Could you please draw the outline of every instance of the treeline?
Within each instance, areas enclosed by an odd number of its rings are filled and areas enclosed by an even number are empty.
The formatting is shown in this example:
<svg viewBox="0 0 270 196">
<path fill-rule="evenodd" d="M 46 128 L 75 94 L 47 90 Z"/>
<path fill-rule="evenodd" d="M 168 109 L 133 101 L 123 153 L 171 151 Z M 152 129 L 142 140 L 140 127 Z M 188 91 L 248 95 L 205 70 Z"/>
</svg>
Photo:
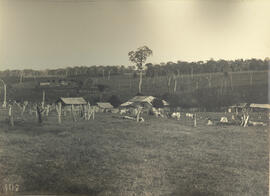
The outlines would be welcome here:
<svg viewBox="0 0 270 196">
<path fill-rule="evenodd" d="M 193 74 L 204 73 L 227 72 L 252 71 L 268 70 L 270 61 L 268 57 L 264 60 L 254 58 L 245 60 L 241 59 L 233 60 L 215 60 L 211 59 L 207 61 L 187 62 L 183 61 L 171 62 L 157 64 L 147 63 L 145 66 L 145 75 L 148 77 L 163 76 L 171 74 Z M 127 66 L 122 65 L 120 66 L 78 66 L 58 69 L 36 70 L 29 69 L 19 70 L 6 70 L 0 72 L 0 77 L 17 77 L 21 78 L 28 77 L 46 77 L 50 76 L 65 77 L 81 76 L 98 77 L 109 78 L 114 75 L 134 74 L 136 77 L 135 66 Z"/>
<path fill-rule="evenodd" d="M 146 76 L 152 77 L 157 76 L 165 76 L 171 74 L 177 74 L 175 75 L 184 74 L 196 74 L 203 73 L 230 72 L 253 71 L 268 70 L 269 64 L 270 62 L 268 58 L 264 60 L 256 59 L 251 59 L 245 60 L 241 59 L 228 61 L 224 60 L 220 60 L 214 61 L 216 60 L 211 59 L 205 62 L 204 61 L 192 62 L 186 62 L 180 61 L 174 62 L 170 62 L 158 64 L 152 64 L 150 63 L 146 64 L 147 69 L 146 72 Z"/>
<path fill-rule="evenodd" d="M 161 97 L 169 102 L 173 108 L 178 106 L 184 108 L 198 108 L 205 109 L 209 111 L 216 111 L 224 107 L 233 105 L 237 103 L 268 103 L 268 85 L 266 84 L 264 85 L 255 85 L 251 87 L 249 85 L 243 86 L 238 86 L 233 89 L 229 87 L 223 89 L 218 87 L 205 89 L 199 89 L 193 92 L 184 94 L 165 94 L 161 96 Z"/>
</svg>

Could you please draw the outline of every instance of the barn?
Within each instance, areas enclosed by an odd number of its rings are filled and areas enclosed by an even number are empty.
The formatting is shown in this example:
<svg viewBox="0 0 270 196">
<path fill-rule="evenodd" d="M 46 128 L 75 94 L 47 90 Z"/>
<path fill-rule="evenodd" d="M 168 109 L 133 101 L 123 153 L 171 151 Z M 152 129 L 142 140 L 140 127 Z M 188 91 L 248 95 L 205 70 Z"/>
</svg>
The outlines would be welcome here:
<svg viewBox="0 0 270 196">
<path fill-rule="evenodd" d="M 61 103 L 64 110 L 68 111 L 72 109 L 72 106 L 74 110 L 80 110 L 81 108 L 81 111 L 83 107 L 87 105 L 87 101 L 82 97 L 60 97 L 56 102 L 58 105 L 59 101 Z"/>
</svg>

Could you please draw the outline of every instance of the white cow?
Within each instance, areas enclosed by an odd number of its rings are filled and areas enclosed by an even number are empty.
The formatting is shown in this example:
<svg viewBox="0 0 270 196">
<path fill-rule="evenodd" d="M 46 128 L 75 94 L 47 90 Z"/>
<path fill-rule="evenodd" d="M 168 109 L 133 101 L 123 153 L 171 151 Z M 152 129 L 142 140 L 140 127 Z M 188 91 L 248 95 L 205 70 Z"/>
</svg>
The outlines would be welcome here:
<svg viewBox="0 0 270 196">
<path fill-rule="evenodd" d="M 228 121 L 227 117 L 221 117 L 220 122 L 224 123 L 228 123 Z"/>
<path fill-rule="evenodd" d="M 186 117 L 192 118 L 193 119 L 194 118 L 194 114 L 190 113 L 186 113 Z"/>
<path fill-rule="evenodd" d="M 177 118 L 175 119 L 180 120 L 181 115 L 180 112 L 173 112 L 171 115 L 172 118 Z"/>
</svg>

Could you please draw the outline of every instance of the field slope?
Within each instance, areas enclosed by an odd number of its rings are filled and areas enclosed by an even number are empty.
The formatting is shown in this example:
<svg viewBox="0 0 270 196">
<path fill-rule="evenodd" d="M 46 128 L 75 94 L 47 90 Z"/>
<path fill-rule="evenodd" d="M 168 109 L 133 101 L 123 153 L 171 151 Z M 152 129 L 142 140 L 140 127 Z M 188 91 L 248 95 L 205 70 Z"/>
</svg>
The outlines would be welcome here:
<svg viewBox="0 0 270 196">
<path fill-rule="evenodd" d="M 266 127 L 252 127 L 244 128 L 236 126 L 205 126 L 205 120 L 198 115 L 198 127 L 192 127 L 192 122 L 186 121 L 178 121 L 167 119 L 158 119 L 148 116 L 145 123 L 138 123 L 113 117 L 113 114 L 98 113 L 95 121 L 81 121 L 73 123 L 66 119 L 62 125 L 57 125 L 55 117 L 49 118 L 40 126 L 30 119 L 22 123 L 18 123 L 14 128 L 10 128 L 2 122 L 0 132 L 0 184 L 7 183 L 18 183 L 22 192 L 27 193 L 33 193 L 37 192 L 48 193 L 80 194 L 100 196 L 111 195 L 124 196 L 139 195 L 152 196 L 163 195 L 208 196 L 216 195 L 221 196 L 231 195 L 250 196 L 266 196 L 268 192 L 268 132 Z"/>
</svg>

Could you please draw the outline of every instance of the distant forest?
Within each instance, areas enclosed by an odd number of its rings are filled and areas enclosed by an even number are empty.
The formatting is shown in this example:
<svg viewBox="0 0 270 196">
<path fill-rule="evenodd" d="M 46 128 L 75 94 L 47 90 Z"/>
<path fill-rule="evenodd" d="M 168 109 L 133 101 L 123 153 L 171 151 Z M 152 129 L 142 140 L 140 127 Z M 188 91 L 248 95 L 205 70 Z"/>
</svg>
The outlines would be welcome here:
<svg viewBox="0 0 270 196">
<path fill-rule="evenodd" d="M 270 62 L 269 57 L 264 60 L 254 58 L 245 60 L 241 59 L 226 61 L 228 60 L 215 60 L 211 59 L 207 61 L 187 62 L 183 61 L 171 62 L 156 64 L 149 63 L 145 64 L 145 72 L 144 72 L 147 77 L 164 76 L 174 74 L 180 75 L 181 74 L 190 74 L 209 73 L 224 72 L 222 73 L 230 72 L 253 71 L 268 70 Z M 137 68 L 134 66 L 123 66 L 79 66 L 63 68 L 56 69 L 38 70 L 27 69 L 21 70 L 6 70 L 0 72 L 0 77 L 35 77 L 58 76 L 67 77 L 74 76 L 78 76 L 103 77 L 109 77 L 115 75 L 134 74 L 135 77 L 136 73 L 133 71 Z"/>
</svg>

